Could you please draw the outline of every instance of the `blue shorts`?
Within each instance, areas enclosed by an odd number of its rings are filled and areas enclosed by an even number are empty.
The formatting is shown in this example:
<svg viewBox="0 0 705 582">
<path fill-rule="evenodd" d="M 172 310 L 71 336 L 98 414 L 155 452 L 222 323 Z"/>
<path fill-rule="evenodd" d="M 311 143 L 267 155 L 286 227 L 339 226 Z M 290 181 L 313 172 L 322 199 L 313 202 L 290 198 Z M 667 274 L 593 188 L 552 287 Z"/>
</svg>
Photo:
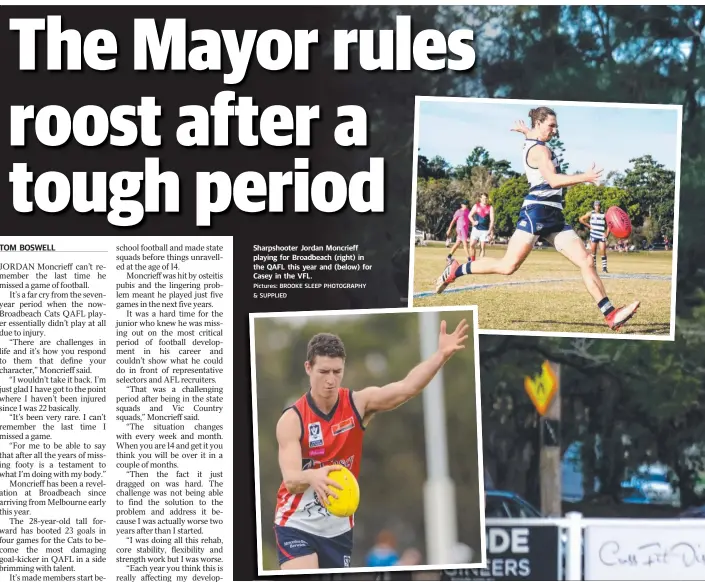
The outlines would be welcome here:
<svg viewBox="0 0 705 582">
<path fill-rule="evenodd" d="M 295 528 L 284 526 L 274 525 L 274 531 L 276 540 L 278 560 L 280 565 L 292 559 L 309 555 L 315 553 L 318 557 L 319 568 L 350 568 L 353 545 L 353 530 L 332 538 L 327 538 L 307 533 Z"/>
<path fill-rule="evenodd" d="M 590 241 L 593 242 L 597 243 L 602 242 L 606 242 L 604 236 L 595 236 L 591 234 L 590 237 Z"/>
<path fill-rule="evenodd" d="M 517 224 L 517 229 L 547 240 L 552 243 L 551 236 L 563 231 L 572 230 L 572 226 L 566 224 L 562 209 L 542 204 L 531 204 L 526 206 L 522 207 Z"/>
</svg>

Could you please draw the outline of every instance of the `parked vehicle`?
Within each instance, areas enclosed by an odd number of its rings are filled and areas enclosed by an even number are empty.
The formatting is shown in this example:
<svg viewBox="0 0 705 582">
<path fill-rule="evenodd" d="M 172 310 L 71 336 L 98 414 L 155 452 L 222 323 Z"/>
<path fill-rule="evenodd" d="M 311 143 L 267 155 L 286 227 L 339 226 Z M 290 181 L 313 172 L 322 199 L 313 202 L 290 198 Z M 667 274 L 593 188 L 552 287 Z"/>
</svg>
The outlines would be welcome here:
<svg viewBox="0 0 705 582">
<path fill-rule="evenodd" d="M 538 509 L 515 493 L 501 490 L 489 490 L 485 489 L 485 518 L 541 518 L 545 517 Z M 567 539 L 567 535 L 564 531 L 561 535 L 563 568 L 565 568 L 565 560 Z"/>
<path fill-rule="evenodd" d="M 543 517 L 542 513 L 527 501 L 523 499 L 518 495 L 512 492 L 499 490 L 485 490 L 485 518 L 539 518 Z"/>
<path fill-rule="evenodd" d="M 671 472 L 668 467 L 659 463 L 640 466 L 630 478 L 623 481 L 621 485 L 623 489 L 640 491 L 648 499 L 651 504 L 680 506 L 680 491 L 672 485 Z"/>
<path fill-rule="evenodd" d="M 678 506 L 680 502 L 680 491 L 672 485 L 672 470 L 661 462 L 651 464 L 643 464 L 630 474 L 620 484 L 621 488 L 620 497 L 624 503 L 635 504 L 666 505 Z M 583 468 L 582 461 L 582 443 L 577 441 L 570 444 L 564 452 L 561 465 L 562 495 L 562 500 L 568 502 L 579 502 L 585 497 Z M 599 479 L 595 477 L 592 490 L 598 494 L 602 488 Z M 596 446 L 595 453 L 598 459 L 601 455 L 599 446 Z"/>
</svg>

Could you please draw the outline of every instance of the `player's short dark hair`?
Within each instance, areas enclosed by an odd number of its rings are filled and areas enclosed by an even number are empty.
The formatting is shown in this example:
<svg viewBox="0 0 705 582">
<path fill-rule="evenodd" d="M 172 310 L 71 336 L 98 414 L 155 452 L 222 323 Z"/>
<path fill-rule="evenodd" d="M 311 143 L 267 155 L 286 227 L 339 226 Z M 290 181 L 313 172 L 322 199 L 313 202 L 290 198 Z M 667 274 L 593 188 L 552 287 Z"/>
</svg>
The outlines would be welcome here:
<svg viewBox="0 0 705 582">
<path fill-rule="evenodd" d="M 313 336 L 309 341 L 307 348 L 307 361 L 313 365 L 316 356 L 320 356 L 346 359 L 346 354 L 344 344 L 338 336 L 328 333 L 320 333 Z"/>
</svg>

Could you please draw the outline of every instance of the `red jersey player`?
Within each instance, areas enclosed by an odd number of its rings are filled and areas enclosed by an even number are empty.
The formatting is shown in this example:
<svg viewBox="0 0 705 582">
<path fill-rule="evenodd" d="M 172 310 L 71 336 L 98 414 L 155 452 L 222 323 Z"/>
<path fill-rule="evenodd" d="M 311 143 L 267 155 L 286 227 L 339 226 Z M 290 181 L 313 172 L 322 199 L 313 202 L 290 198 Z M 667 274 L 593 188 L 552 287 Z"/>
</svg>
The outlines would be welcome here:
<svg viewBox="0 0 705 582">
<path fill-rule="evenodd" d="M 330 471 L 345 465 L 358 478 L 364 431 L 374 413 L 392 410 L 419 394 L 454 353 L 464 348 L 469 326 L 463 319 L 452 333 L 446 334 L 446 321 L 441 322 L 438 348 L 435 354 L 412 369 L 404 379 L 381 387 L 369 387 L 355 392 L 341 386 L 346 356 L 344 345 L 336 335 L 319 333 L 309 341 L 305 369 L 310 379 L 310 390 L 284 411 L 276 427 L 279 450 L 279 463 L 283 479 L 278 493 L 274 525 L 279 562 L 282 569 L 346 568 L 350 566 L 353 542 L 354 517 L 339 518 L 330 514 L 325 505 L 329 495 L 336 497 L 337 484 L 327 476 Z"/>
</svg>

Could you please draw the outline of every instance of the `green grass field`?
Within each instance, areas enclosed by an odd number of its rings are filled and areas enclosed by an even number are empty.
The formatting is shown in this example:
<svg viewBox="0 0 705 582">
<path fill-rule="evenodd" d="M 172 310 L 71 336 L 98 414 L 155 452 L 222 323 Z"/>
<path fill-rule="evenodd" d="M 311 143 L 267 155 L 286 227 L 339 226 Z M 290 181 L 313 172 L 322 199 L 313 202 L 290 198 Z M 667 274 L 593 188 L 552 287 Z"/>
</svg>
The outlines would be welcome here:
<svg viewBox="0 0 705 582">
<path fill-rule="evenodd" d="M 627 253 L 608 252 L 608 275 L 601 275 L 610 300 L 618 307 L 639 299 L 641 305 L 636 315 L 618 332 L 611 332 L 585 287 L 578 269 L 554 249 L 534 250 L 517 272 L 510 276 L 494 275 L 471 275 L 459 278 L 440 295 L 434 294 L 435 282 L 445 267 L 448 249 L 441 243 L 415 248 L 413 307 L 477 305 L 480 329 L 491 330 L 647 335 L 669 335 L 670 329 L 672 251 Z M 496 245 L 487 248 L 487 257 L 501 258 L 505 251 L 506 246 Z M 462 247 L 453 255 L 460 261 L 466 260 Z M 482 287 L 460 290 L 475 285 Z"/>
</svg>

